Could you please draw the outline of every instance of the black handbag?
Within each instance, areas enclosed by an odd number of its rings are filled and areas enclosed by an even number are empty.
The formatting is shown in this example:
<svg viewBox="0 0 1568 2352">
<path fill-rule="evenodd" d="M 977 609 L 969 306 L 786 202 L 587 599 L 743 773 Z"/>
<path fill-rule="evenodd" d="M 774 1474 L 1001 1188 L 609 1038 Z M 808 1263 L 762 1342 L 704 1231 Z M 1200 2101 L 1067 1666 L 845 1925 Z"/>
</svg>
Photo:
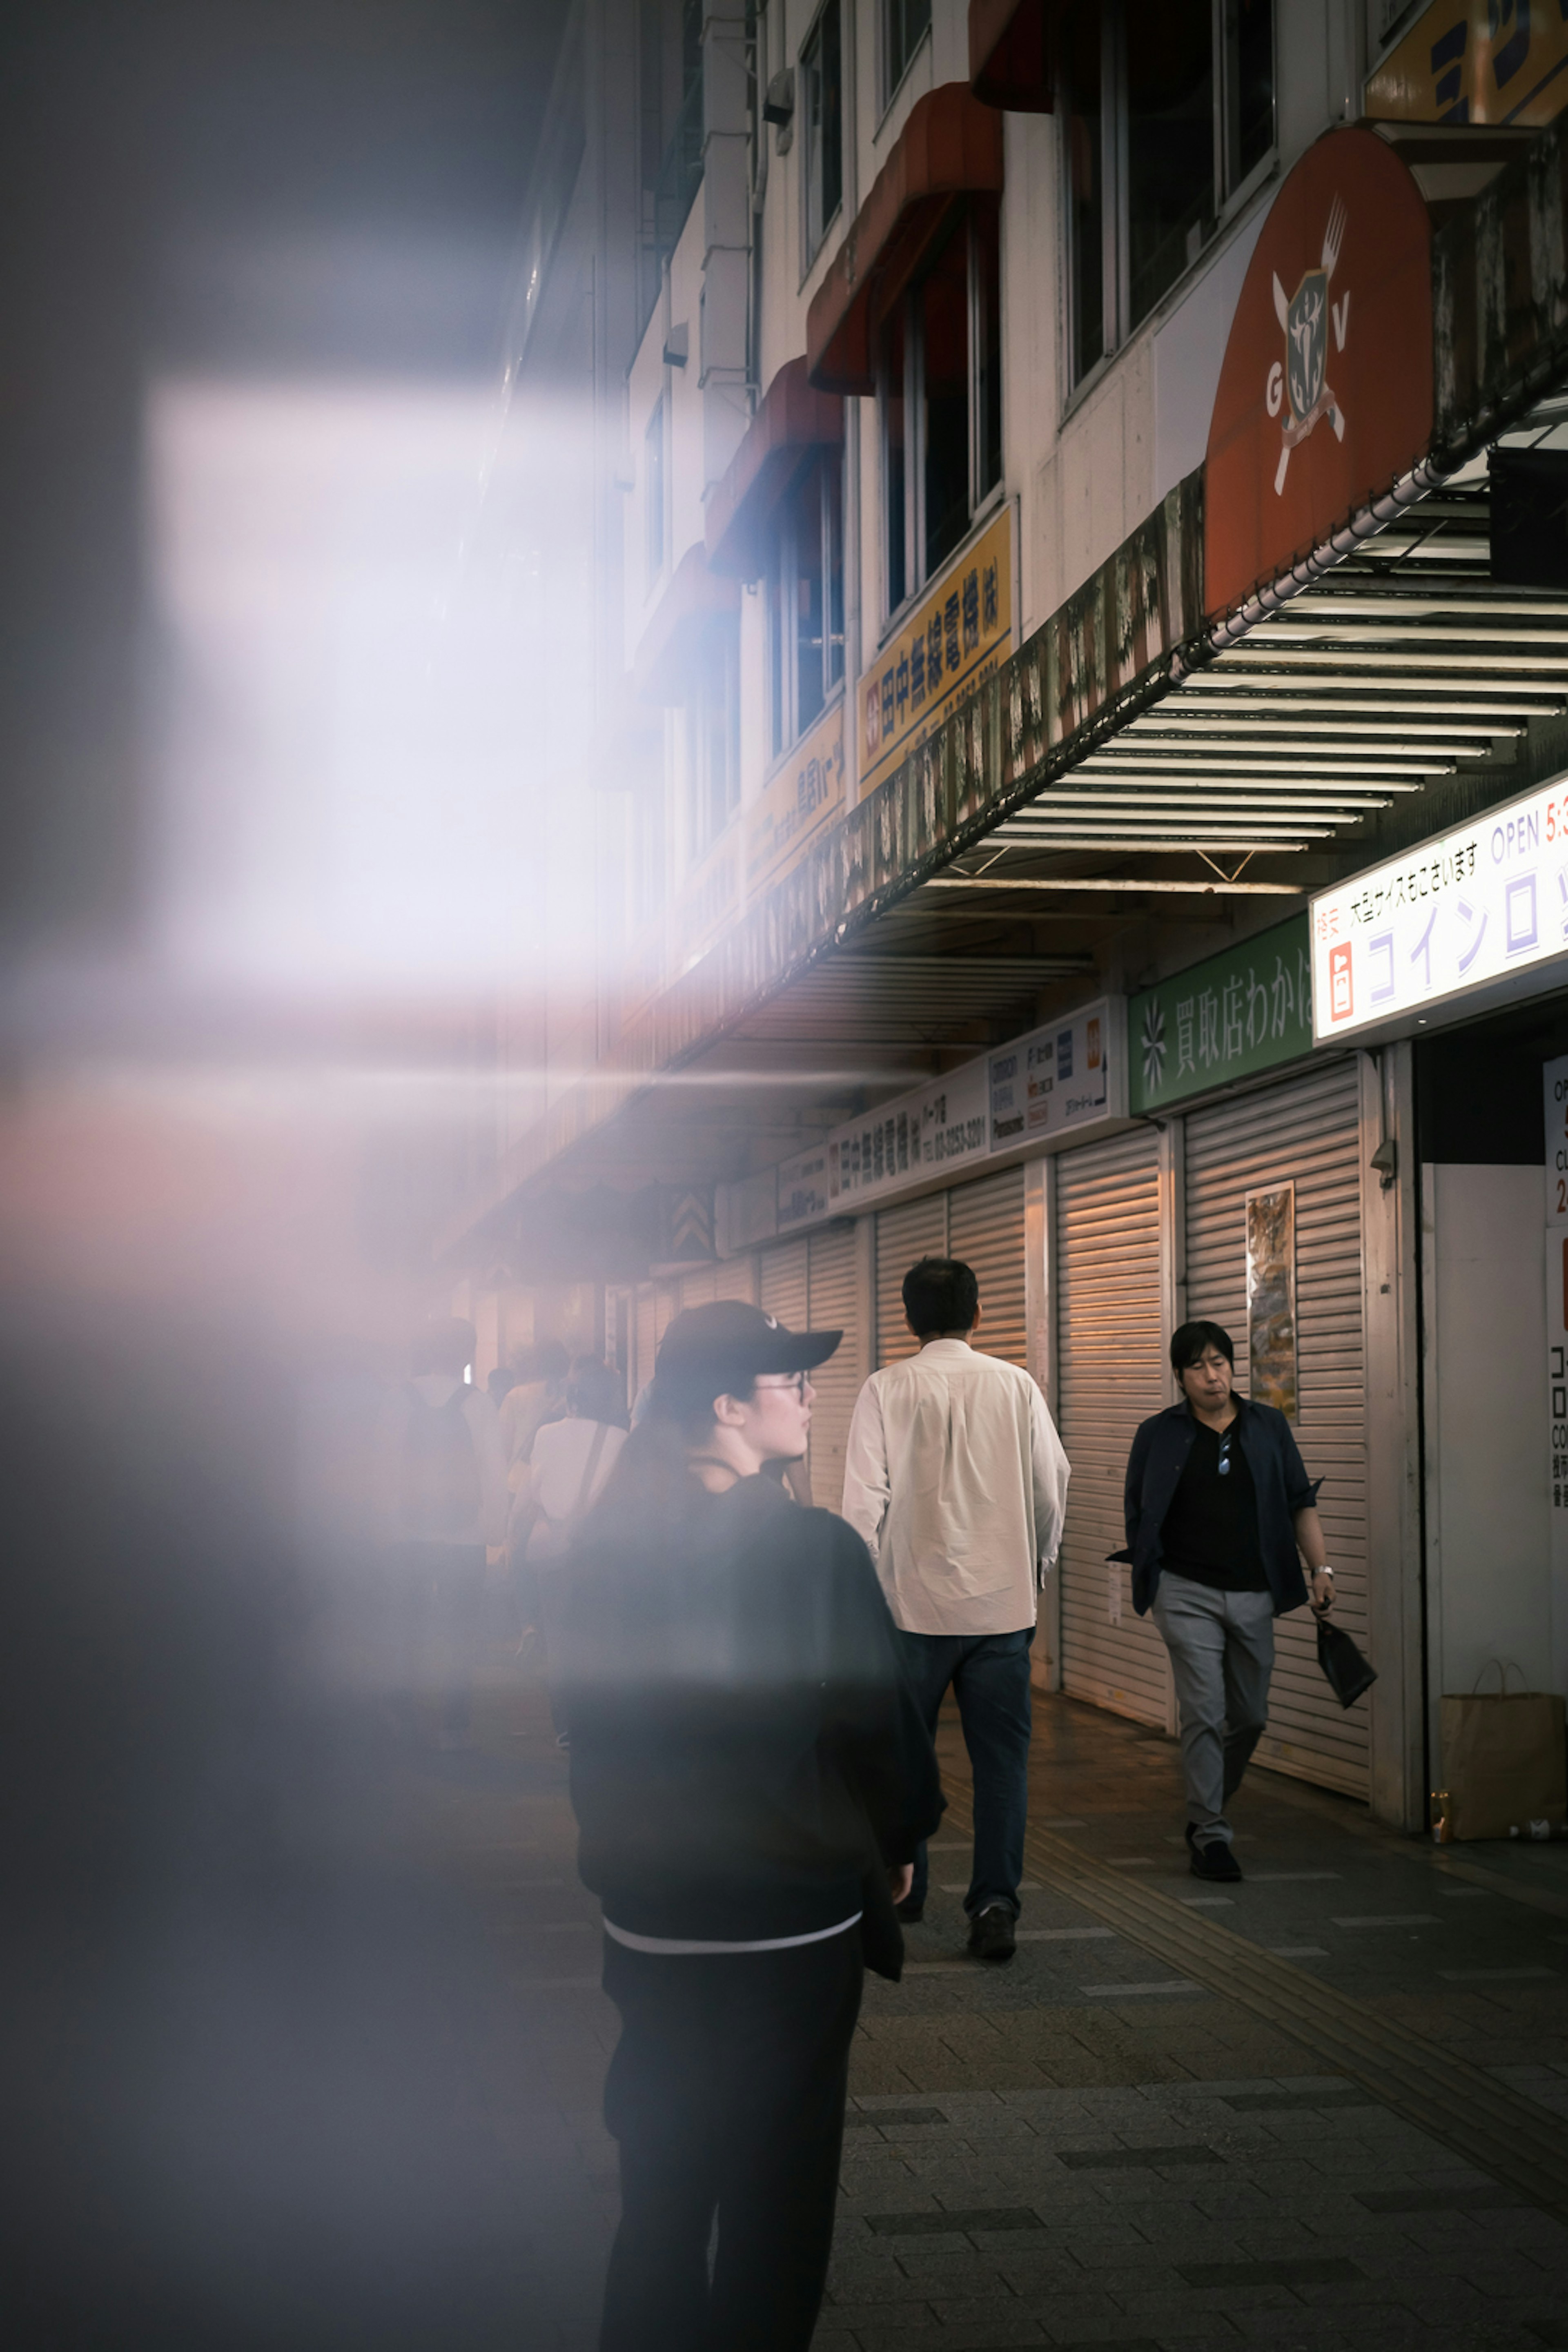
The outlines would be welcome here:
<svg viewBox="0 0 1568 2352">
<path fill-rule="evenodd" d="M 900 1980 L 904 1958 L 904 1941 L 884 1865 L 879 1862 L 865 1872 L 862 1880 L 862 1910 L 859 1927 L 863 1961 L 868 1969 L 895 1983 Z"/>
<path fill-rule="evenodd" d="M 1378 1677 L 1375 1672 L 1346 1631 L 1324 1618 L 1318 1619 L 1317 1645 L 1319 1665 L 1342 1706 L 1347 1709 L 1370 1688 Z"/>
</svg>

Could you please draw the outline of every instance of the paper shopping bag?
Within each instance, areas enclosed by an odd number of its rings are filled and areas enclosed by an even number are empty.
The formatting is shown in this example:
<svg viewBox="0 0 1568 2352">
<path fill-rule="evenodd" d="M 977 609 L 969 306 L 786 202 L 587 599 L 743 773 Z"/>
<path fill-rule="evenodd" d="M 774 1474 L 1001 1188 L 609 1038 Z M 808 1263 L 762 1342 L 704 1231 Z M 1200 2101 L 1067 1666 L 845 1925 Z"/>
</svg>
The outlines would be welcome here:
<svg viewBox="0 0 1568 2352">
<path fill-rule="evenodd" d="M 1561 1832 L 1568 1822 L 1568 1752 L 1565 1748 L 1564 1699 L 1559 1695 L 1525 1691 L 1444 1695 L 1440 1704 L 1440 1737 L 1451 1833 L 1458 1841 L 1531 1835 L 1531 1824 L 1548 1824 L 1550 1832 Z"/>
</svg>

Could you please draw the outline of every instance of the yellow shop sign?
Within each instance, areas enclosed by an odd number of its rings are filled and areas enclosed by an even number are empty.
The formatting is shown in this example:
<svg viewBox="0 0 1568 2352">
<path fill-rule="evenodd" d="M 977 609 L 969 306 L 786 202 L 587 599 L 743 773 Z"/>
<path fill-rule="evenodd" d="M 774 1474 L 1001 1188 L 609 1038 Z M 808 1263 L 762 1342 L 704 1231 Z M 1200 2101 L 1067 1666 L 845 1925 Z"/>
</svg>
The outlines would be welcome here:
<svg viewBox="0 0 1568 2352">
<path fill-rule="evenodd" d="M 1529 5 L 1529 0 L 1435 0 L 1367 80 L 1366 112 L 1373 120 L 1451 124 L 1541 126 L 1552 120 L 1568 100 L 1568 26 L 1561 5 Z"/>
<path fill-rule="evenodd" d="M 776 882 L 791 870 L 819 833 L 842 814 L 845 799 L 844 700 L 841 694 L 834 707 L 825 713 L 782 762 L 745 815 L 747 897 Z"/>
<path fill-rule="evenodd" d="M 1006 507 L 965 551 L 886 646 L 860 681 L 859 790 L 862 797 L 898 766 L 962 698 L 972 691 L 1012 647 L 1012 514 Z"/>
</svg>

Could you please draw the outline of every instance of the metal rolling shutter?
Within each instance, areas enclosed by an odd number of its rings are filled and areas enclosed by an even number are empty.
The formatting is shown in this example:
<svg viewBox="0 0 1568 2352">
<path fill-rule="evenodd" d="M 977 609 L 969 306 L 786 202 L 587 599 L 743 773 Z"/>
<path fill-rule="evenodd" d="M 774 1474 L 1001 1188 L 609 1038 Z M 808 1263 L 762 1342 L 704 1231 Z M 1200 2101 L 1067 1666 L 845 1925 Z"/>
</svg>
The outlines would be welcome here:
<svg viewBox="0 0 1568 2352">
<path fill-rule="evenodd" d="M 949 1195 L 949 1255 L 970 1265 L 978 1278 L 983 1317 L 976 1343 L 981 1349 L 1027 1370 L 1025 1244 L 1025 1175 L 1021 1166 L 954 1189 Z"/>
<path fill-rule="evenodd" d="M 1191 1117 L 1186 1123 L 1187 1312 L 1222 1323 L 1236 1345 L 1237 1385 L 1246 1388 L 1248 1377 L 1246 1297 L 1246 1192 L 1290 1179 L 1295 1185 L 1299 1416 L 1294 1430 L 1310 1475 L 1323 1481 L 1319 1505 L 1336 1575 L 1336 1614 L 1361 1646 L 1367 1649 L 1366 1468 L 1358 1072 L 1352 1059 L 1279 1088 L 1247 1096 Z M 1359 1795 L 1367 1793 L 1369 1708 L 1341 1709 L 1317 1666 L 1314 1626 L 1306 1609 L 1278 1620 L 1269 1726 L 1258 1759 L 1314 1781 Z"/>
<path fill-rule="evenodd" d="M 1123 1546 L 1122 1484 L 1131 1439 L 1139 1423 L 1170 1401 L 1162 1330 L 1158 1139 L 1152 1129 L 1063 1155 L 1058 1162 L 1056 1234 L 1058 1426 L 1072 1471 L 1060 1560 L 1063 1681 L 1067 1692 L 1136 1719 L 1163 1726 L 1167 1718 L 1168 1668 L 1163 1645 L 1151 1620 L 1134 1616 L 1128 1570 L 1109 1570 L 1106 1556 Z M 1110 1578 L 1115 1577 L 1120 1622 L 1112 1622 Z"/>
<path fill-rule="evenodd" d="M 715 1296 L 715 1267 L 710 1265 L 681 1276 L 679 1284 L 680 1305 L 682 1309 L 713 1302 Z"/>
<path fill-rule="evenodd" d="M 754 1263 L 749 1255 L 720 1261 L 715 1269 L 714 1297 L 719 1299 L 739 1299 L 746 1303 L 754 1303 L 755 1279 Z"/>
<path fill-rule="evenodd" d="M 858 1367 L 861 1354 L 857 1322 L 858 1297 L 856 1233 L 851 1227 L 813 1235 L 808 1244 L 809 1323 L 814 1329 L 840 1328 L 845 1335 L 837 1352 L 810 1375 L 817 1393 L 813 1413 L 809 1462 L 814 1502 L 835 1512 L 841 1508 L 845 1453 L 849 1424 L 860 1384 Z"/>
<path fill-rule="evenodd" d="M 807 1327 L 807 1244 L 805 1237 L 761 1252 L 759 1272 L 759 1302 L 763 1309 L 790 1328 L 800 1329 Z"/>
<path fill-rule="evenodd" d="M 916 1353 L 918 1344 L 905 1325 L 901 1286 L 905 1274 L 921 1256 L 947 1255 L 947 1195 L 939 1193 L 879 1212 L 876 1217 L 876 1364 L 879 1369 Z"/>
</svg>

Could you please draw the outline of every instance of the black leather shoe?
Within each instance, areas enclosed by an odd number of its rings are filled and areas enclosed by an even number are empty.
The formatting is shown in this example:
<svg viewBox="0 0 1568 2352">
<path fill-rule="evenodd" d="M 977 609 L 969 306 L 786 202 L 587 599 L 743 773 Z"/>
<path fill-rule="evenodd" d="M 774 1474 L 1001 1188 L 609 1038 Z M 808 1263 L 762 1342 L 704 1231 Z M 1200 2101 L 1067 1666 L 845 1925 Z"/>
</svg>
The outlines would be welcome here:
<svg viewBox="0 0 1568 2352">
<path fill-rule="evenodd" d="M 1243 1874 L 1228 1842 L 1220 1838 L 1199 1844 L 1188 1832 L 1192 1849 L 1190 1866 L 1192 1874 L 1207 1882 L 1230 1884 L 1239 1882 Z"/>
<path fill-rule="evenodd" d="M 972 1922 L 968 1941 L 969 1954 L 978 1958 L 996 1963 L 1006 1963 L 1014 1958 L 1016 1948 L 1016 1924 L 1012 1914 L 1003 1905 L 994 1905 L 982 1911 Z"/>
<path fill-rule="evenodd" d="M 907 1900 L 894 1906 L 896 1916 L 903 1925 L 918 1924 L 923 1919 L 923 1902 Z"/>
</svg>

